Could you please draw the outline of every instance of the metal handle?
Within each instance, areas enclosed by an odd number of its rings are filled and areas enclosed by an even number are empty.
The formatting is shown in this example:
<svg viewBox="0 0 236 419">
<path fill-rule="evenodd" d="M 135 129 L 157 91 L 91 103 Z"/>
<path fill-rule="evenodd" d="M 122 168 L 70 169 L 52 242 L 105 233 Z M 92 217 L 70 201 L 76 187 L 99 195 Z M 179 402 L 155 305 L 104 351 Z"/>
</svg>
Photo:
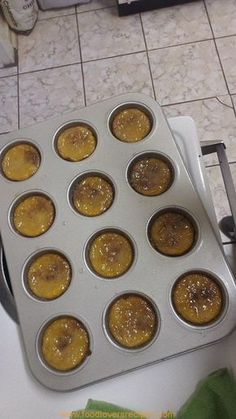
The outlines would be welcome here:
<svg viewBox="0 0 236 419">
<path fill-rule="evenodd" d="M 201 145 L 202 154 L 205 155 L 213 153 L 217 153 L 218 158 L 223 179 L 228 199 L 232 215 L 234 232 L 236 238 L 236 194 L 235 190 L 232 176 L 231 172 L 225 149 L 227 149 L 223 141 L 206 141 L 200 143 Z"/>
<path fill-rule="evenodd" d="M 0 239 L 0 301 L 2 305 L 6 311 L 13 320 L 18 323 L 18 318 L 14 298 L 9 285 L 10 283 L 10 278 L 7 279 L 8 273 L 6 261 L 4 256 L 4 252 L 1 240 L 1 237 Z"/>
</svg>

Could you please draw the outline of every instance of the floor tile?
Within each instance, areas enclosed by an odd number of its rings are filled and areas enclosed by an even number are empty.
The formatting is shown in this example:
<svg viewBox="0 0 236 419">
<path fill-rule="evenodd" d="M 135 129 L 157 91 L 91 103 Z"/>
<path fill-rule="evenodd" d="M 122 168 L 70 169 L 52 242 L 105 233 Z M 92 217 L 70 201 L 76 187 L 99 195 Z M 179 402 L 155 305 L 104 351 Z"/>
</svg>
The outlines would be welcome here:
<svg viewBox="0 0 236 419">
<path fill-rule="evenodd" d="M 206 5 L 209 15 L 214 34 L 217 37 L 223 36 L 232 35 L 236 34 L 236 0 L 224 0 L 226 1 L 218 0 L 205 0 Z"/>
<path fill-rule="evenodd" d="M 24 74 L 20 75 L 20 125 L 21 127 L 29 125 L 39 121 L 45 120 L 62 113 L 74 110 L 83 106 L 84 106 L 84 99 L 81 70 L 81 64 L 54 69 L 45 70 L 28 74 Z"/>
<path fill-rule="evenodd" d="M 230 209 L 226 193 L 222 176 L 221 171 L 219 166 L 212 166 L 214 167 L 206 168 L 207 172 L 211 191 L 217 218 L 218 222 L 225 216 L 231 215 Z M 236 163 L 230 165 L 232 176 L 235 181 L 235 189 L 236 187 Z M 221 234 L 223 242 L 227 242 L 232 241 L 226 237 L 222 232 Z"/>
<path fill-rule="evenodd" d="M 85 88 L 87 103 L 90 104 L 119 94 L 131 92 L 138 92 L 153 96 L 153 92 L 149 68 L 146 53 L 138 53 L 129 55 L 85 63 L 84 66 Z"/>
<path fill-rule="evenodd" d="M 236 243 L 229 243 L 231 244 L 226 244 L 223 246 L 225 255 L 228 262 L 235 277 L 236 277 Z"/>
<path fill-rule="evenodd" d="M 80 56 L 76 20 L 75 14 L 74 16 L 67 16 L 50 19 L 50 22 L 46 20 L 39 21 L 30 36 L 26 37 L 22 35 L 18 37 L 19 51 L 19 68 L 20 72 L 26 72 L 34 70 L 44 69 L 56 66 L 74 63 L 80 61 Z"/>
<path fill-rule="evenodd" d="M 18 111 L 17 90 L 17 76 L 12 77 L 0 78 L 0 134 L 8 131 L 12 131 L 18 128 Z"/>
<path fill-rule="evenodd" d="M 11 67 L 6 67 L 0 68 L 0 77 L 5 77 L 15 75 L 17 74 L 17 66 L 9 66 Z"/>
<path fill-rule="evenodd" d="M 145 47 L 141 25 L 139 14 L 120 18 L 118 16 L 116 8 L 108 8 L 81 14 L 78 14 L 79 28 L 82 53 L 82 57 L 84 61 L 114 56 L 121 54 L 141 51 L 145 49 Z"/>
<path fill-rule="evenodd" d="M 216 40 L 217 46 L 225 75 L 227 80 L 228 86 L 231 93 L 234 94 L 236 93 L 236 36 L 231 37 L 218 39 Z"/>
<path fill-rule="evenodd" d="M 73 7 L 68 7 L 56 9 L 46 10 L 40 10 L 39 8 L 38 16 L 38 20 L 42 20 L 55 17 L 64 16 L 70 15 L 75 13 L 75 6 L 71 6 Z"/>
<path fill-rule="evenodd" d="M 116 4 L 116 0 L 92 0 L 87 4 L 83 4 L 79 5 L 76 7 L 77 13 L 79 13 L 93 10 L 100 9 L 107 7 L 115 6 Z"/>
<path fill-rule="evenodd" d="M 213 38 L 203 2 L 199 2 L 191 3 L 183 5 L 151 11 L 142 14 L 142 20 L 148 49 L 164 47 L 191 42 Z"/>
<path fill-rule="evenodd" d="M 157 100 L 163 104 L 168 104 L 221 95 L 226 94 L 227 90 L 213 41 L 202 42 L 167 48 L 159 50 L 151 51 L 149 53 L 150 60 Z"/>
<path fill-rule="evenodd" d="M 200 141 L 217 140 L 222 140 L 225 142 L 228 160 L 231 162 L 236 162 L 236 119 L 230 98 L 227 94 L 226 96 L 221 96 L 217 98 L 208 99 L 185 103 L 163 107 L 163 109 L 167 117 L 185 115 L 191 116 L 195 121 Z M 204 157 L 204 160 L 207 165 L 210 165 L 219 163 L 216 154 L 212 154 Z"/>
</svg>

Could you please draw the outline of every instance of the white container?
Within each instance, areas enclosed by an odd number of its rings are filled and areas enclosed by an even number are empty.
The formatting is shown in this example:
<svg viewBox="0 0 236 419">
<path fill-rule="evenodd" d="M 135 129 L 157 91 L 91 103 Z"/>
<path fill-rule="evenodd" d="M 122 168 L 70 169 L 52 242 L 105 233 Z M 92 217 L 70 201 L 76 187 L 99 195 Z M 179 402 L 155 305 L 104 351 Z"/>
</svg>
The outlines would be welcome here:
<svg viewBox="0 0 236 419">
<path fill-rule="evenodd" d="M 36 0 L 7 0 L 9 1 L 0 0 L 0 5 L 2 9 L 5 18 L 10 28 L 18 32 L 27 32 L 32 30 L 37 20 L 38 12 L 38 6 Z"/>
</svg>

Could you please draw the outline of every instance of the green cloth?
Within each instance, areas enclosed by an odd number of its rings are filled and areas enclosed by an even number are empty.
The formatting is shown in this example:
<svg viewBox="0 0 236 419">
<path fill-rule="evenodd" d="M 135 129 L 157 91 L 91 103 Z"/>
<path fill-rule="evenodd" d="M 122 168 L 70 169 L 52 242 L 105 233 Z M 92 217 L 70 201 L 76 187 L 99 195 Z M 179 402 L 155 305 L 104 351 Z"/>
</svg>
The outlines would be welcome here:
<svg viewBox="0 0 236 419">
<path fill-rule="evenodd" d="M 131 410 L 120 407 L 113 404 L 107 403 L 106 402 L 89 399 L 85 409 L 76 412 L 72 412 L 70 418 L 77 419 L 77 418 L 82 419 L 95 419 L 99 418 L 114 419 L 145 419 L 144 417 L 136 413 Z"/>
<path fill-rule="evenodd" d="M 186 403 L 179 412 L 176 417 L 176 419 L 236 419 L 236 382 L 232 374 L 226 369 L 221 369 L 211 374 L 202 382 L 201 382 L 192 396 Z"/>
<path fill-rule="evenodd" d="M 232 374 L 226 369 L 222 369 L 213 373 L 198 385 L 196 390 L 192 396 L 180 410 L 175 419 L 236 419 L 236 382 Z M 108 403 L 100 401 L 95 401 L 90 399 L 87 404 L 85 410 L 81 410 L 76 412 L 72 412 L 70 418 L 74 419 L 78 418 L 83 419 L 106 418 L 107 419 L 145 419 L 144 416 L 127 409 Z M 171 413 L 167 413 L 162 416 L 168 418 L 174 418 Z"/>
</svg>

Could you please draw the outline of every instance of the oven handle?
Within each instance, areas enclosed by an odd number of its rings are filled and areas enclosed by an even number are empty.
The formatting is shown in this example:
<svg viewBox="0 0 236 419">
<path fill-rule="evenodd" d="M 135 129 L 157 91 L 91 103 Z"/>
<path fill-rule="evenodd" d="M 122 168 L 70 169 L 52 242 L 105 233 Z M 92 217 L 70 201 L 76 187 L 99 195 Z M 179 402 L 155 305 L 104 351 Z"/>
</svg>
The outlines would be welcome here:
<svg viewBox="0 0 236 419">
<path fill-rule="evenodd" d="M 233 180 L 229 164 L 226 153 L 226 147 L 223 141 L 201 141 L 200 143 L 201 147 L 202 155 L 207 155 L 213 153 L 217 153 L 218 158 L 223 179 L 231 211 L 233 223 L 233 227 L 235 236 L 236 236 L 236 194 Z"/>
<path fill-rule="evenodd" d="M 10 317 L 17 323 L 18 323 L 18 317 L 15 302 L 7 281 L 6 276 L 4 269 L 4 259 L 2 243 L 0 237 L 0 302 Z"/>
</svg>

